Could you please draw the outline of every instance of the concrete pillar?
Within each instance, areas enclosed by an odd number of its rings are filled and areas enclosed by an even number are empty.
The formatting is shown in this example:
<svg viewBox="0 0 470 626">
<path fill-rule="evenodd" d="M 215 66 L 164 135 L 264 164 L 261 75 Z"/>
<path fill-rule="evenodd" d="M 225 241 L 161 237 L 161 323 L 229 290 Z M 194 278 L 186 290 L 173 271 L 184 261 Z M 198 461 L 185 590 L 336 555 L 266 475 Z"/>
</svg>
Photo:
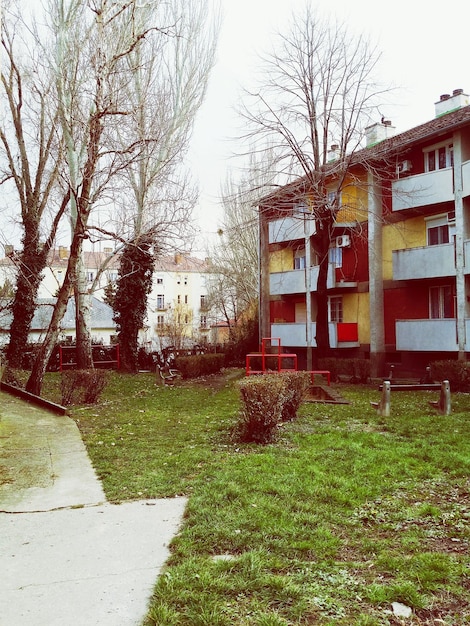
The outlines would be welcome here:
<svg viewBox="0 0 470 626">
<path fill-rule="evenodd" d="M 259 207 L 259 292 L 260 296 L 259 305 L 259 340 L 260 346 L 262 338 L 271 336 L 270 311 L 270 286 L 269 263 L 269 224 L 263 212 L 263 207 Z"/>
<path fill-rule="evenodd" d="M 376 378 L 382 376 L 385 363 L 384 303 L 383 286 L 382 220 L 382 190 L 380 180 L 371 170 L 368 175 L 368 250 L 369 272 L 369 299 L 370 321 L 370 361 L 371 377 Z"/>
<path fill-rule="evenodd" d="M 456 328 L 459 360 L 465 360 L 466 331 L 465 322 L 466 303 L 465 286 L 465 259 L 464 250 L 465 230 L 463 202 L 462 147 L 461 132 L 455 132 L 453 138 L 454 164 L 454 194 L 455 216 L 455 234 L 454 238 L 455 254 L 456 284 Z"/>
</svg>

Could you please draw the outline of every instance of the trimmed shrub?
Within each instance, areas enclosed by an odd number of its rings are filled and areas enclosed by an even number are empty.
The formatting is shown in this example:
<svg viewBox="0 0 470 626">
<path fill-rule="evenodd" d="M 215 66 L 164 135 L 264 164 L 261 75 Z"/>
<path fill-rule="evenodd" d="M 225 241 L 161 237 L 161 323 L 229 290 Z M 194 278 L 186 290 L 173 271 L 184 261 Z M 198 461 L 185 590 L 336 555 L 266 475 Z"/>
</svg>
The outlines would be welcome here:
<svg viewBox="0 0 470 626">
<path fill-rule="evenodd" d="M 183 379 L 195 378 L 201 376 L 219 373 L 225 362 L 225 358 L 223 354 L 201 354 L 192 356 L 178 357 L 175 360 L 175 369 L 179 370 Z"/>
<path fill-rule="evenodd" d="M 70 370 L 62 372 L 61 381 L 62 405 L 67 406 L 74 403 L 96 404 L 100 396 L 107 384 L 108 380 L 108 371 L 100 369 L 91 369 L 89 370 Z"/>
<path fill-rule="evenodd" d="M 470 391 L 470 362 L 451 360 L 433 361 L 430 365 L 431 367 L 431 378 L 436 381 L 442 382 L 444 380 L 449 380 L 451 391 Z"/>
<path fill-rule="evenodd" d="M 241 414 L 236 430 L 236 437 L 239 441 L 266 444 L 272 442 L 276 437 L 278 426 L 282 419 L 286 384 L 282 376 L 274 374 L 246 378 L 238 383 L 243 403 Z"/>
<path fill-rule="evenodd" d="M 285 386 L 284 395 L 284 400 L 282 412 L 282 421 L 291 421 L 297 417 L 297 412 L 310 386 L 311 381 L 309 372 L 299 371 L 294 372 L 284 372 L 280 374 L 281 377 L 284 381 Z"/>
</svg>

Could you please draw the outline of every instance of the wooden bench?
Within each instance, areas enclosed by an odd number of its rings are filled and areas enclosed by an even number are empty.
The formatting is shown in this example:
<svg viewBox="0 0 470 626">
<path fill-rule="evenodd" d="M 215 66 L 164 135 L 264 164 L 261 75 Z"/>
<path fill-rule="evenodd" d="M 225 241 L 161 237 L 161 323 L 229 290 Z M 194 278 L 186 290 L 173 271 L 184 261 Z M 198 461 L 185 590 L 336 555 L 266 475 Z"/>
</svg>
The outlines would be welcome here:
<svg viewBox="0 0 470 626">
<path fill-rule="evenodd" d="M 318 375 L 325 376 L 327 380 L 327 385 L 330 386 L 331 378 L 331 372 L 327 370 L 314 370 L 310 371 L 312 384 L 314 384 L 315 380 L 315 375 Z"/>
</svg>

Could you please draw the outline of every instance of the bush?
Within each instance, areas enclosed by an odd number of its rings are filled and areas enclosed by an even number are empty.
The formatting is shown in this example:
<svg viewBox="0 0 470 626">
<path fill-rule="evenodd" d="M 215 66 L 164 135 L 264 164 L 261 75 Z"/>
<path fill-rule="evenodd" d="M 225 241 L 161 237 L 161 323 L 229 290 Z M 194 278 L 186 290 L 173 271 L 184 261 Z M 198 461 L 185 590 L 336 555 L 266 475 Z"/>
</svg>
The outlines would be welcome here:
<svg viewBox="0 0 470 626">
<path fill-rule="evenodd" d="M 470 391 L 470 363 L 464 361 L 450 360 L 434 361 L 430 364 L 431 368 L 431 378 L 436 381 L 442 382 L 444 380 L 449 380 L 451 391 Z"/>
<path fill-rule="evenodd" d="M 284 380 L 281 376 L 275 374 L 247 378 L 239 382 L 239 387 L 243 403 L 242 410 L 236 433 L 238 440 L 245 442 L 252 442 L 264 444 L 272 442 L 275 438 L 278 426 L 282 419 L 283 407 L 285 398 L 284 394 L 286 386 Z"/>
<path fill-rule="evenodd" d="M 239 382 L 239 387 L 243 403 L 239 421 L 235 429 L 235 436 L 239 441 L 260 443 L 264 444 L 273 441 L 276 437 L 278 426 L 281 422 L 295 419 L 299 407 L 310 385 L 310 375 L 306 372 L 282 372 L 258 376 L 248 377 Z"/>
<path fill-rule="evenodd" d="M 93 404 L 97 403 L 100 396 L 107 384 L 108 380 L 108 371 L 100 369 L 91 369 L 89 370 L 70 370 L 62 372 L 61 381 L 62 405 L 67 406 L 73 403 L 77 403 Z"/>
<path fill-rule="evenodd" d="M 297 371 L 299 372 L 283 372 L 280 375 L 284 381 L 285 386 L 284 395 L 284 402 L 282 412 L 282 421 L 291 421 L 297 417 L 297 412 L 306 394 L 309 389 L 311 380 L 308 372 Z"/>
<path fill-rule="evenodd" d="M 223 354 L 200 354 L 191 356 L 179 357 L 175 358 L 175 369 L 179 370 L 183 379 L 195 378 L 201 376 L 219 373 L 223 366 L 224 366 L 225 358 Z"/>
</svg>

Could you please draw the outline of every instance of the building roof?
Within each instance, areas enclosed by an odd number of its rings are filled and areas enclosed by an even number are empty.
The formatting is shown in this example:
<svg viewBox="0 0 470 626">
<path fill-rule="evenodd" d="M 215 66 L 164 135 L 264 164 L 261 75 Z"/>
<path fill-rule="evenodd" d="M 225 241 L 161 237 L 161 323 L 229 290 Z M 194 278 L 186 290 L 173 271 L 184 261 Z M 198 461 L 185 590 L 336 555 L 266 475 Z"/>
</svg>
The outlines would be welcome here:
<svg viewBox="0 0 470 626">
<path fill-rule="evenodd" d="M 470 124 L 470 105 L 444 114 L 411 129 L 384 139 L 375 144 L 358 150 L 351 154 L 348 166 L 363 163 L 369 163 L 395 157 L 418 143 L 434 141 L 440 137 Z M 259 200 L 260 205 L 271 199 L 299 189 L 305 191 L 309 181 L 307 176 L 302 176 L 293 181 L 268 194 Z M 325 169 L 333 168 L 335 164 L 326 164 Z"/>
<path fill-rule="evenodd" d="M 196 258 L 184 253 L 179 254 L 177 252 L 174 256 L 157 257 L 155 264 L 155 271 L 174 272 L 188 272 L 206 273 L 215 271 L 213 267 L 208 259 L 203 260 Z"/>
<path fill-rule="evenodd" d="M 186 253 L 176 253 L 173 255 L 169 255 L 156 258 L 154 266 L 156 271 L 175 272 L 188 272 L 207 273 L 215 270 L 208 259 L 201 259 L 193 257 Z M 98 269 L 106 262 L 107 269 L 113 269 L 117 270 L 119 267 L 119 254 L 104 251 L 84 251 L 83 256 L 85 268 L 90 269 Z M 48 262 L 48 266 L 58 269 L 62 268 L 66 270 L 68 262 L 68 256 L 69 248 L 61 247 L 50 252 Z M 9 267 L 13 267 L 17 265 L 17 253 L 14 252 L 0 259 L 0 266 Z"/>
<path fill-rule="evenodd" d="M 107 304 L 91 296 L 91 330 L 104 329 L 114 329 L 116 325 L 113 319 L 113 309 Z M 38 299 L 36 308 L 31 325 L 30 332 L 46 330 L 48 327 L 52 316 L 53 308 L 57 300 L 56 298 L 50 298 L 46 299 Z M 67 309 L 61 323 L 61 330 L 75 330 L 75 298 L 70 298 L 68 302 Z M 7 309 L 0 311 L 0 330 L 3 331 L 9 330 L 12 319 L 12 313 Z"/>
</svg>

